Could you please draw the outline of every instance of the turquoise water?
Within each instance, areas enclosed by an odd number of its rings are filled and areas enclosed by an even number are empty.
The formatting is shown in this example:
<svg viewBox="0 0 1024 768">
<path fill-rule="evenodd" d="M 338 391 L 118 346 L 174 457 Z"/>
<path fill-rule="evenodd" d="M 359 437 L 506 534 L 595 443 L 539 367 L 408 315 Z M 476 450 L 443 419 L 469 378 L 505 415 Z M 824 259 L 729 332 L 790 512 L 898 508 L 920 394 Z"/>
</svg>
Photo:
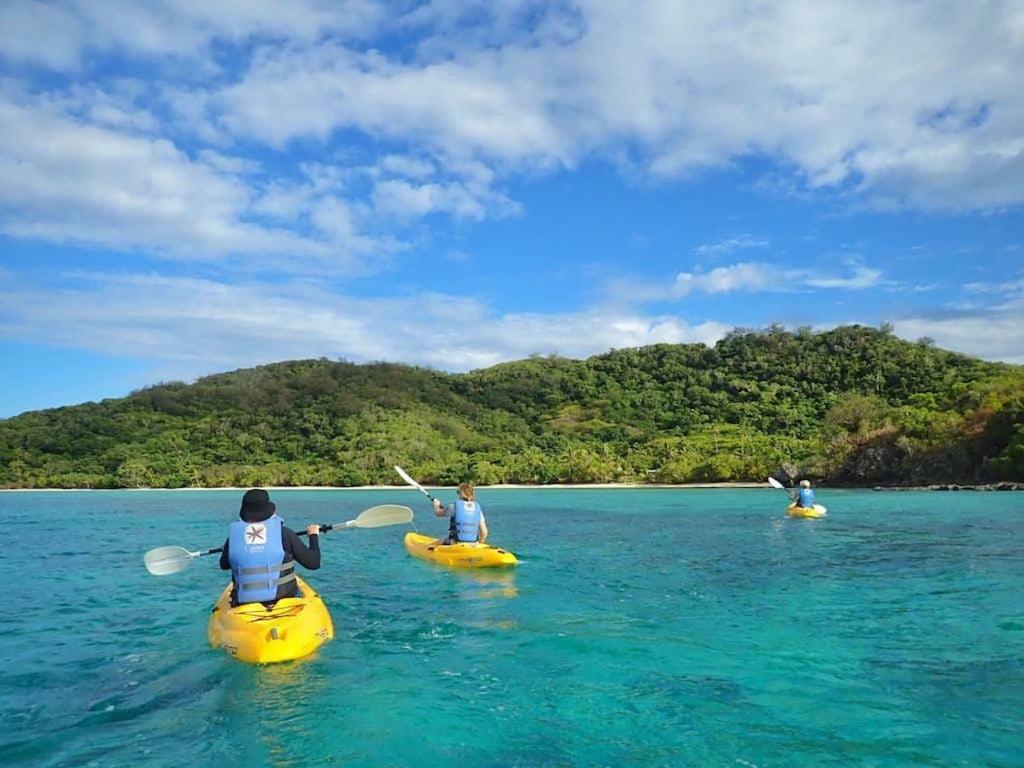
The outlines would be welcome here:
<svg viewBox="0 0 1024 768">
<path fill-rule="evenodd" d="M 324 595 L 336 622 L 337 637 L 310 660 L 263 668 L 247 666 L 207 647 L 207 612 L 226 580 L 211 557 L 170 578 L 148 576 L 140 560 L 145 549 L 174 543 L 195 549 L 219 546 L 236 511 L 241 492 L 0 493 L 0 514 L 9 527 L 2 561 L 7 609 L 0 639 L 0 750 L 4 765 L 61 766 L 616 766 L 627 765 L 814 766 L 1024 766 L 1024 494 L 819 492 L 831 515 L 825 520 L 789 520 L 777 490 L 483 490 L 492 540 L 521 554 L 518 571 L 492 574 L 450 572 L 406 556 L 400 528 L 332 532 L 323 541 L 325 567 L 308 578 Z M 411 491 L 274 491 L 279 510 L 290 525 L 347 520 L 368 506 L 392 501 L 414 507 L 419 529 L 441 535 L 446 523 L 431 516 L 425 498 Z"/>
</svg>

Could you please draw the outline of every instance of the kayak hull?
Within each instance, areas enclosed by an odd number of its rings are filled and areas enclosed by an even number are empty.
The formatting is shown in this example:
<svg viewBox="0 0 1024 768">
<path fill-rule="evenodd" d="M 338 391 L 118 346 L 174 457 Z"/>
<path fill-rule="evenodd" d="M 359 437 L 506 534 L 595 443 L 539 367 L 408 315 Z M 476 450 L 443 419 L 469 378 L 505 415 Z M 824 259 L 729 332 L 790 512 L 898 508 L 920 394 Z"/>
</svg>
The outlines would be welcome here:
<svg viewBox="0 0 1024 768">
<path fill-rule="evenodd" d="M 413 532 L 408 532 L 404 540 L 405 546 L 410 555 L 431 562 L 453 568 L 485 568 L 514 566 L 519 562 L 513 553 L 488 544 L 472 543 L 460 543 L 448 545 L 438 544 L 436 538 Z"/>
<path fill-rule="evenodd" d="M 294 660 L 309 655 L 335 635 L 331 617 L 320 596 L 301 578 L 297 578 L 299 597 L 279 599 L 270 609 L 259 603 L 231 607 L 231 586 L 230 582 L 213 608 L 208 625 L 208 638 L 211 645 L 246 663 L 267 664 Z"/>
<path fill-rule="evenodd" d="M 824 506 L 817 504 L 810 508 L 806 508 L 791 504 L 787 509 L 787 513 L 790 517 L 809 518 L 820 518 L 826 516 L 827 510 Z"/>
</svg>

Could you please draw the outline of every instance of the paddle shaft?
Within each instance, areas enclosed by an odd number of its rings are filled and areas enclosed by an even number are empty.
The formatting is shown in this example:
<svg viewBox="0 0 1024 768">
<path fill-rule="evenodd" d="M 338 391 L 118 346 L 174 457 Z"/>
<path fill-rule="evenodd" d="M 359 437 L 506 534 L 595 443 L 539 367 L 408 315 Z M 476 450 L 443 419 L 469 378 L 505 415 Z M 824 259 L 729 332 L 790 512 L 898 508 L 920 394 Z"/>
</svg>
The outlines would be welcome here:
<svg viewBox="0 0 1024 768">
<path fill-rule="evenodd" d="M 320 526 L 319 533 L 325 533 L 330 531 L 335 528 L 335 524 L 324 524 Z M 300 536 L 304 536 L 309 534 L 307 530 L 303 530 L 295 533 Z M 342 523 L 342 527 L 350 527 L 343 525 Z"/>
<path fill-rule="evenodd" d="M 429 499 L 431 500 L 431 502 L 437 501 L 438 500 L 429 493 L 429 492 L 422 488 L 420 488 L 421 492 Z"/>
<path fill-rule="evenodd" d="M 208 555 L 217 554 L 223 552 L 224 547 L 219 547 L 215 548 L 212 548 L 206 551 L 197 553 L 194 555 L 197 557 Z M 333 524 L 320 525 L 320 533 L 325 533 L 333 529 L 336 526 Z M 306 536 L 308 531 L 304 530 L 296 534 L 302 536 Z M 343 524 L 342 527 L 346 527 Z"/>
<path fill-rule="evenodd" d="M 788 489 L 781 483 L 773 477 L 769 477 L 768 480 L 770 487 L 784 491 L 791 501 L 795 501 L 799 494 L 798 489 Z"/>
<path fill-rule="evenodd" d="M 413 479 L 403 470 L 396 465 L 395 468 L 403 479 L 410 485 L 418 490 L 433 502 L 437 501 L 424 487 Z"/>
</svg>

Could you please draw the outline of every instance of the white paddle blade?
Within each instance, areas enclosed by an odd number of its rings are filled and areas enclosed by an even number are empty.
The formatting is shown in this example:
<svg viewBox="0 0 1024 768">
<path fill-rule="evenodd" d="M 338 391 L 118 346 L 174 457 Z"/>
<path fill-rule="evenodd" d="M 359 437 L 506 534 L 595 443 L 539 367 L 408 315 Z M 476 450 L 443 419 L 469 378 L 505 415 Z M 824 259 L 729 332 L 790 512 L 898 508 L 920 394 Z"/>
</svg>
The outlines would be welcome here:
<svg viewBox="0 0 1024 768">
<path fill-rule="evenodd" d="M 769 476 L 767 480 L 768 482 L 773 488 L 785 490 L 785 487 L 779 481 L 774 478 Z"/>
<path fill-rule="evenodd" d="M 161 576 L 170 575 L 187 569 L 191 563 L 192 559 L 198 555 L 178 546 L 168 546 L 150 550 L 144 556 L 144 561 L 147 569 L 152 575 Z"/>
<path fill-rule="evenodd" d="M 401 478 L 408 484 L 417 489 L 424 494 L 429 496 L 429 494 L 423 486 L 422 486 L 410 476 L 399 466 L 395 465 L 394 468 Z"/>
<path fill-rule="evenodd" d="M 373 528 L 410 523 L 413 518 L 413 511 L 408 507 L 397 505 L 379 505 L 363 511 L 355 520 L 351 521 L 352 527 L 365 528 Z"/>
</svg>

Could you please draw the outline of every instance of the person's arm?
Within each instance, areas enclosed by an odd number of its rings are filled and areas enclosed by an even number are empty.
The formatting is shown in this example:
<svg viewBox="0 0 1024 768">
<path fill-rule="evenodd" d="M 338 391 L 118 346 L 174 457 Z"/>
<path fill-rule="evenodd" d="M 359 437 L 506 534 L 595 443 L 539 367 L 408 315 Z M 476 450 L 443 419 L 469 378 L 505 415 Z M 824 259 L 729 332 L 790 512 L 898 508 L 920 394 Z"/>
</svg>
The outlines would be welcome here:
<svg viewBox="0 0 1024 768">
<path fill-rule="evenodd" d="M 451 514 L 442 504 L 438 499 L 433 499 L 434 512 L 437 517 L 444 517 Z"/>
<path fill-rule="evenodd" d="M 228 547 L 229 543 L 229 539 L 226 539 L 223 546 L 220 558 L 220 570 L 230 570 L 231 568 L 229 557 L 229 552 Z"/>
<path fill-rule="evenodd" d="M 481 543 L 485 543 L 488 535 L 488 531 L 485 520 L 482 514 L 481 515 L 479 526 L 478 541 Z"/>
<path fill-rule="evenodd" d="M 282 528 L 284 536 L 288 539 L 286 549 L 290 549 L 294 560 L 307 569 L 316 570 L 321 566 L 321 557 L 319 545 L 319 525 L 312 524 L 306 529 L 309 534 L 309 545 L 307 546 L 295 532 L 286 527 Z"/>
</svg>

